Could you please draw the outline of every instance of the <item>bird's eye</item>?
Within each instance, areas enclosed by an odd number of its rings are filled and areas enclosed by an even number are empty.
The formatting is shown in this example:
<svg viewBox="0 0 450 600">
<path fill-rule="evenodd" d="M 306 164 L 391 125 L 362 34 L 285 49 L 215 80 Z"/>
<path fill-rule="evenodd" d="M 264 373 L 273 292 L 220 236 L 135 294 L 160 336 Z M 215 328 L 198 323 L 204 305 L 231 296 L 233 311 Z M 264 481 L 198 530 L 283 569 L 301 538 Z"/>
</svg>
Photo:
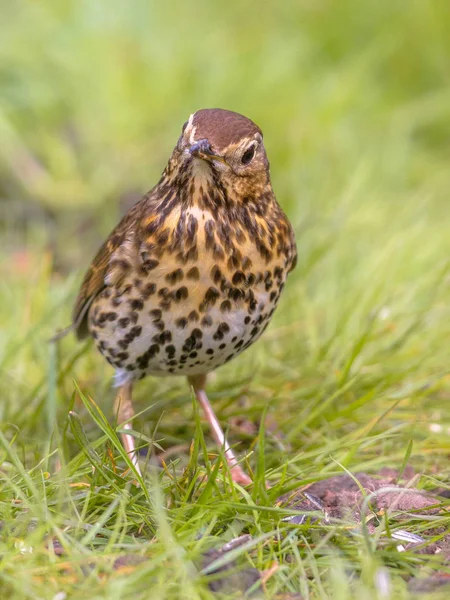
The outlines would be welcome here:
<svg viewBox="0 0 450 600">
<path fill-rule="evenodd" d="M 256 148 L 255 144 L 251 144 L 253 145 L 249 146 L 242 156 L 241 159 L 241 163 L 244 165 L 248 165 L 253 159 L 255 155 L 255 152 Z"/>
</svg>

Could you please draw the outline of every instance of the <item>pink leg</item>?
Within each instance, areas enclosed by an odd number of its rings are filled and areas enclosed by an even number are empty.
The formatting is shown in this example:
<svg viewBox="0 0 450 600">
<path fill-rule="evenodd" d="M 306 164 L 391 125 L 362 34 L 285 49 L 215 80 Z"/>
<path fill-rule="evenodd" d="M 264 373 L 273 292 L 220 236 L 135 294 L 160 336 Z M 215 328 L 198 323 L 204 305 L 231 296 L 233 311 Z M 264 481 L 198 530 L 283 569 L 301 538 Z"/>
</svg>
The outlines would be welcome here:
<svg viewBox="0 0 450 600">
<path fill-rule="evenodd" d="M 194 389 L 196 397 L 210 425 L 214 439 L 219 446 L 224 449 L 224 454 L 230 469 L 233 481 L 242 485 L 248 485 L 252 483 L 251 479 L 241 468 L 232 450 L 228 445 L 224 433 L 209 401 L 205 391 L 206 376 L 193 376 L 188 378 L 188 382 Z"/>
<path fill-rule="evenodd" d="M 117 416 L 117 420 L 119 425 L 123 424 L 134 416 L 134 410 L 132 404 L 132 383 L 127 383 L 120 387 L 115 402 L 115 411 Z M 121 434 L 122 443 L 131 460 L 139 474 L 141 474 L 141 472 L 138 461 L 138 457 L 135 446 L 135 440 L 133 436 L 125 433 Z M 123 427 L 123 429 L 132 429 L 132 425 L 128 421 Z"/>
</svg>

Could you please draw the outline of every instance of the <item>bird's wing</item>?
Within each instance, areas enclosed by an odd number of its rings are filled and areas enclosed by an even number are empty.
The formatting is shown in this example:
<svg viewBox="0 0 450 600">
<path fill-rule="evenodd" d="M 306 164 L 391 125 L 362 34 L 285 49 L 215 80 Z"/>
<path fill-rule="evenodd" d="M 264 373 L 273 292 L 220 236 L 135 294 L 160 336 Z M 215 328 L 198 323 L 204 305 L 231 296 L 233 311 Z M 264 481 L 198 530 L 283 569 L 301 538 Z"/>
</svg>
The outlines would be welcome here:
<svg viewBox="0 0 450 600">
<path fill-rule="evenodd" d="M 134 260 L 134 246 L 135 232 L 138 225 L 137 216 L 142 201 L 136 204 L 122 219 L 99 250 L 84 278 L 75 303 L 72 316 L 72 325 L 78 339 L 83 339 L 89 334 L 87 325 L 89 309 L 93 301 L 104 288 L 110 285 L 120 285 L 120 280 L 126 272 L 127 268 Z"/>
</svg>

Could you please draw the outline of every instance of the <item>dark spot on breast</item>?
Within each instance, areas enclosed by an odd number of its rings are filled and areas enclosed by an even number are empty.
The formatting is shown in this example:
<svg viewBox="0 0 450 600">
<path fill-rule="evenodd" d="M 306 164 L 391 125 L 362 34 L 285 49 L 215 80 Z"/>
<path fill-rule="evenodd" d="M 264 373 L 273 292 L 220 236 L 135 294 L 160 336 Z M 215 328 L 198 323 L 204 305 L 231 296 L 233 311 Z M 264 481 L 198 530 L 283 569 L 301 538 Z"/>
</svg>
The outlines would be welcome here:
<svg viewBox="0 0 450 600">
<path fill-rule="evenodd" d="M 207 250 L 214 248 L 215 243 L 214 230 L 214 221 L 210 219 L 205 222 L 204 226 L 205 236 L 205 246 Z"/>
<path fill-rule="evenodd" d="M 172 335 L 170 331 L 168 330 L 164 330 L 163 332 L 154 336 L 153 336 L 152 340 L 157 343 L 161 345 L 163 345 L 171 341 L 172 339 Z"/>
<path fill-rule="evenodd" d="M 159 261 L 154 259 L 150 259 L 143 261 L 143 262 L 141 266 L 141 271 L 145 274 L 146 274 L 153 270 L 159 265 Z"/>
<path fill-rule="evenodd" d="M 243 289 L 237 288 L 231 288 L 228 292 L 228 297 L 234 301 L 237 302 L 244 299 L 245 297 L 245 292 Z"/>
<path fill-rule="evenodd" d="M 234 249 L 233 253 L 232 254 L 229 258 L 227 264 L 228 268 L 231 270 L 237 269 L 240 265 L 242 257 L 241 253 L 238 249 Z"/>
<path fill-rule="evenodd" d="M 152 344 L 142 355 L 137 358 L 136 364 L 139 369 L 147 369 L 149 362 L 160 350 L 160 346 L 157 344 Z"/>
<path fill-rule="evenodd" d="M 251 286 L 255 283 L 256 277 L 253 273 L 251 273 L 247 275 L 246 281 L 246 285 L 250 287 Z"/>
<path fill-rule="evenodd" d="M 226 300 L 222 302 L 220 306 L 220 310 L 223 312 L 230 312 L 232 307 L 231 304 L 232 303 L 228 300 Z"/>
<path fill-rule="evenodd" d="M 95 320 L 95 318 L 94 316 L 95 322 L 95 324 L 100 326 L 104 325 L 107 319 L 107 314 L 102 312 Z"/>
<path fill-rule="evenodd" d="M 162 332 L 165 328 L 165 324 L 163 320 L 157 320 L 159 321 L 154 321 L 154 326 L 156 330 Z"/>
<path fill-rule="evenodd" d="M 219 349 L 221 350 L 225 348 L 226 348 L 227 344 L 223 343 L 219 345 Z"/>
<path fill-rule="evenodd" d="M 123 318 L 119 319 L 118 324 L 121 328 L 125 328 L 129 325 L 130 321 L 130 319 L 125 317 L 126 318 Z"/>
<path fill-rule="evenodd" d="M 210 273 L 211 279 L 217 284 L 221 281 L 222 277 L 222 273 L 220 269 L 217 265 L 214 265 L 211 270 Z"/>
<path fill-rule="evenodd" d="M 245 281 L 246 281 L 246 278 L 243 272 L 241 271 L 236 271 L 233 276 L 232 279 L 232 283 L 235 285 L 239 285 Z"/>
<path fill-rule="evenodd" d="M 195 240 L 198 227 L 198 223 L 196 218 L 191 214 L 190 213 L 187 225 L 187 237 L 190 243 L 193 243 Z"/>
<path fill-rule="evenodd" d="M 256 247 L 260 254 L 265 261 L 267 265 L 271 260 L 273 256 L 272 252 L 267 248 L 263 242 L 257 240 L 256 243 Z"/>
<path fill-rule="evenodd" d="M 249 317 L 251 316 L 246 316 L 244 320 L 245 325 L 246 324 L 250 323 L 251 318 Z"/>
<path fill-rule="evenodd" d="M 231 288 L 231 284 L 229 283 L 228 282 L 226 278 L 224 277 L 221 282 L 220 287 L 220 289 L 223 294 L 228 293 L 228 292 Z"/>
<path fill-rule="evenodd" d="M 196 245 L 195 245 L 190 248 L 186 254 L 185 258 L 186 262 L 190 262 L 188 261 L 194 262 L 198 260 L 198 250 Z"/>
<path fill-rule="evenodd" d="M 197 281 L 200 277 L 199 271 L 197 267 L 192 267 L 187 273 L 186 277 L 191 280 Z"/>
<path fill-rule="evenodd" d="M 201 339 L 203 336 L 203 332 L 198 328 L 192 329 L 191 336 L 197 339 Z"/>
<path fill-rule="evenodd" d="M 199 316 L 197 312 L 198 311 L 192 310 L 188 316 L 188 320 L 191 322 L 195 322 L 199 320 Z"/>
<path fill-rule="evenodd" d="M 235 232 L 236 241 L 241 245 L 243 245 L 245 242 L 246 241 L 246 237 L 242 229 L 238 228 L 237 228 Z"/>
<path fill-rule="evenodd" d="M 170 356 L 168 357 L 172 357 L 175 355 L 176 351 L 176 349 L 174 345 L 168 345 L 167 347 L 166 345 L 165 352 Z"/>
<path fill-rule="evenodd" d="M 225 334 L 229 332 L 230 328 L 227 323 L 223 322 L 221 323 L 220 323 L 216 331 L 213 336 L 213 339 L 217 341 L 218 340 L 222 340 Z"/>
<path fill-rule="evenodd" d="M 205 294 L 205 301 L 214 305 L 216 301 L 220 294 L 217 288 L 213 287 L 209 287 L 206 293 Z"/>
<path fill-rule="evenodd" d="M 281 268 L 279 266 L 274 269 L 274 277 L 281 280 L 283 277 L 283 272 Z"/>
<path fill-rule="evenodd" d="M 153 319 L 155 321 L 157 321 L 161 319 L 162 317 L 162 311 L 159 309 L 154 309 L 150 311 L 149 314 Z"/>
<path fill-rule="evenodd" d="M 255 299 L 251 301 L 248 306 L 248 312 L 251 314 L 255 311 L 257 307 L 257 303 L 256 299 Z M 264 308 L 264 306 L 260 307 L 263 308 Z"/>
<path fill-rule="evenodd" d="M 171 306 L 171 300 L 169 299 L 165 299 L 158 303 L 162 311 L 166 312 L 170 310 Z"/>
<path fill-rule="evenodd" d="M 175 324 L 178 328 L 183 329 L 187 326 L 188 322 L 189 321 L 185 318 L 184 317 L 177 319 L 175 322 Z"/>
<path fill-rule="evenodd" d="M 204 301 L 200 304 L 199 308 L 200 312 L 206 312 L 210 307 L 214 306 L 220 294 L 219 290 L 217 288 L 210 286 L 206 292 L 204 297 Z"/>
<path fill-rule="evenodd" d="M 187 299 L 188 295 L 188 290 L 186 286 L 181 286 L 175 293 L 175 298 L 176 302 Z"/>
<path fill-rule="evenodd" d="M 152 295 L 156 292 L 157 287 L 155 283 L 147 283 L 142 290 L 142 296 L 144 300 L 146 300 Z"/>
<path fill-rule="evenodd" d="M 166 275 L 165 279 L 171 284 L 173 285 L 179 282 L 183 279 L 183 271 L 180 267 L 172 272 Z"/>
<path fill-rule="evenodd" d="M 202 319 L 201 321 L 201 325 L 205 327 L 210 327 L 213 323 L 212 317 L 210 315 L 205 315 Z"/>
<path fill-rule="evenodd" d="M 214 350 L 211 348 L 210 348 L 206 350 L 206 354 L 210 355 L 214 354 Z"/>
<path fill-rule="evenodd" d="M 142 332 L 142 327 L 137 325 L 135 325 L 130 331 L 128 335 L 132 336 L 132 338 L 135 338 L 140 336 Z"/>
<path fill-rule="evenodd" d="M 133 311 L 134 310 L 142 310 L 144 305 L 143 301 L 140 299 L 132 299 L 128 301 Z"/>
<path fill-rule="evenodd" d="M 219 244 L 215 244 L 213 252 L 213 258 L 218 261 L 223 261 L 225 258 L 225 254 L 223 250 Z"/>
<path fill-rule="evenodd" d="M 190 336 L 187 338 L 186 338 L 185 342 L 182 348 L 183 351 L 188 353 L 192 351 L 194 348 L 196 343 L 196 339 L 194 337 Z"/>
<path fill-rule="evenodd" d="M 252 266 L 252 262 L 250 258 L 246 256 L 246 257 L 243 258 L 241 263 L 241 267 L 244 271 L 251 268 Z"/>
<path fill-rule="evenodd" d="M 276 291 L 272 291 L 270 295 L 270 300 L 271 302 L 274 301 L 277 295 L 277 292 Z"/>
</svg>

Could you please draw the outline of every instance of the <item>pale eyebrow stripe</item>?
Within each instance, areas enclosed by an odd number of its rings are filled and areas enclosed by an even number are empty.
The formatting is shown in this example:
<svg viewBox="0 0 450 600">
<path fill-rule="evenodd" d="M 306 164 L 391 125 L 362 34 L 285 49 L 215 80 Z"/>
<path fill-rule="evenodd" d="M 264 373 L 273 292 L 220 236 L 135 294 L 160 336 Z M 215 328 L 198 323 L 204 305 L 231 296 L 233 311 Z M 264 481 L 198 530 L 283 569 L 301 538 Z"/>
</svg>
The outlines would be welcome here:
<svg viewBox="0 0 450 600">
<path fill-rule="evenodd" d="M 196 127 L 193 127 L 193 121 L 195 114 L 196 113 L 192 113 L 189 118 L 187 126 L 188 131 L 190 128 L 191 130 L 189 135 L 189 139 L 190 143 L 194 143 L 195 140 L 194 135 L 195 137 Z"/>
</svg>

